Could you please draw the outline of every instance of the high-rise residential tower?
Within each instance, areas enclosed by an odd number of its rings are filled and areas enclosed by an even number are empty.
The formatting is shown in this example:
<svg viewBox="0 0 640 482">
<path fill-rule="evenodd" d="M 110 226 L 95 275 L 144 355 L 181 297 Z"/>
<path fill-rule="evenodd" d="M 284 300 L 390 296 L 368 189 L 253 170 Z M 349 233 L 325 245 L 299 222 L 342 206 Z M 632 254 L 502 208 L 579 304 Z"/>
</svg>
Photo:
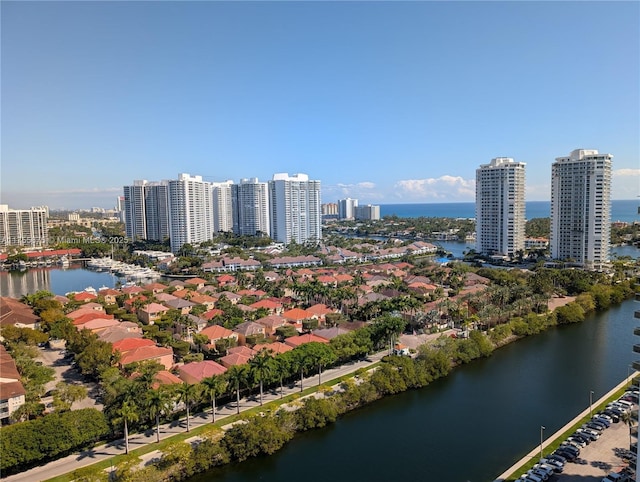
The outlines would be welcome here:
<svg viewBox="0 0 640 482">
<path fill-rule="evenodd" d="M 48 231 L 47 227 L 48 211 L 48 207 L 33 207 L 30 209 L 11 209 L 5 204 L 0 204 L 0 246 L 18 246 L 39 247 L 46 246 L 48 242 Z"/>
<path fill-rule="evenodd" d="M 482 165 L 476 170 L 476 250 L 480 253 L 488 255 L 514 256 L 518 250 L 524 250 L 525 226 L 525 163 L 516 162 L 511 158 L 500 157 L 492 159 L 490 163 Z"/>
<path fill-rule="evenodd" d="M 125 230 L 127 237 L 133 240 L 140 239 L 156 240 L 161 241 L 169 236 L 168 181 L 152 182 L 144 180 L 136 180 L 132 186 L 124 186 L 124 199 L 123 206 L 125 225 Z"/>
<path fill-rule="evenodd" d="M 275 240 L 287 244 L 293 241 L 301 244 L 309 241 L 318 242 L 322 239 L 321 222 L 321 196 L 320 181 L 310 180 L 306 174 L 298 174 L 291 176 L 285 173 L 277 173 L 269 183 L 269 197 L 271 216 L 271 237 Z"/>
<path fill-rule="evenodd" d="M 234 215 L 233 230 L 236 234 L 253 236 L 259 234 L 270 236 L 269 201 L 267 182 L 259 182 L 257 178 L 249 178 L 247 179 L 241 179 L 240 183 L 233 186 L 233 195 L 232 197 L 234 206 L 233 211 Z"/>
<path fill-rule="evenodd" d="M 232 198 L 234 181 L 228 180 L 224 182 L 218 182 L 212 183 L 213 203 L 214 227 L 214 232 L 232 232 L 233 228 L 233 203 Z"/>
<path fill-rule="evenodd" d="M 176 253 L 185 243 L 194 244 L 212 239 L 214 231 L 212 186 L 210 182 L 203 181 L 201 176 L 191 176 L 187 174 L 180 174 L 177 180 L 168 181 L 171 250 Z"/>
<path fill-rule="evenodd" d="M 356 199 L 347 198 L 345 199 L 338 200 L 339 219 L 353 219 L 356 217 L 355 213 L 358 206 L 358 200 Z"/>
<path fill-rule="evenodd" d="M 551 256 L 555 259 L 571 262 L 588 269 L 602 270 L 608 266 L 610 247 L 610 199 L 612 154 L 601 154 L 596 150 L 576 149 L 569 156 L 556 158 L 556 162 L 552 166 L 551 205 L 551 231 L 550 242 Z"/>
</svg>

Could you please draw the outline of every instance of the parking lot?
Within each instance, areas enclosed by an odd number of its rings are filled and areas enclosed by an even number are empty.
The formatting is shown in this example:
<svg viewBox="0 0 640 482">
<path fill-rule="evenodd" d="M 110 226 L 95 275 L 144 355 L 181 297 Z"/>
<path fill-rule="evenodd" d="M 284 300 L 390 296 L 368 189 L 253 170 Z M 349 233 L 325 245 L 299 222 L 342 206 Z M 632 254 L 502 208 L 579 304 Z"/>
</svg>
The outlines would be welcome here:
<svg viewBox="0 0 640 482">
<path fill-rule="evenodd" d="M 575 462 L 566 464 L 563 473 L 554 478 L 560 482 L 598 482 L 610 472 L 618 472 L 628 465 L 619 454 L 629 447 L 629 428 L 623 421 L 613 424 L 603 432 L 598 440 L 582 448 L 580 456 Z"/>
</svg>

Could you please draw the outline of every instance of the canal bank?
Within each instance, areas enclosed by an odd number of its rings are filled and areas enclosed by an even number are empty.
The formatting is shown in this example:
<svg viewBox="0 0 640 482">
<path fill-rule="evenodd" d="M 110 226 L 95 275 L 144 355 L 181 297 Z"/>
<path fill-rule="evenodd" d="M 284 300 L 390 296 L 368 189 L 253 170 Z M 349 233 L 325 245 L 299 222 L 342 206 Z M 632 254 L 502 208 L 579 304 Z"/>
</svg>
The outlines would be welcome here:
<svg viewBox="0 0 640 482">
<path fill-rule="evenodd" d="M 574 418 L 550 436 L 544 439 L 541 445 L 536 446 L 527 454 L 494 480 L 494 482 L 503 482 L 509 480 L 514 480 L 513 475 L 517 473 L 526 466 L 534 461 L 538 461 L 541 453 L 548 454 L 547 448 L 567 438 L 565 434 L 584 419 L 590 415 L 592 411 L 596 413 L 596 407 L 600 407 L 613 399 L 615 394 L 630 384 L 633 377 L 631 376 L 622 381 L 599 399 L 582 411 Z"/>
</svg>

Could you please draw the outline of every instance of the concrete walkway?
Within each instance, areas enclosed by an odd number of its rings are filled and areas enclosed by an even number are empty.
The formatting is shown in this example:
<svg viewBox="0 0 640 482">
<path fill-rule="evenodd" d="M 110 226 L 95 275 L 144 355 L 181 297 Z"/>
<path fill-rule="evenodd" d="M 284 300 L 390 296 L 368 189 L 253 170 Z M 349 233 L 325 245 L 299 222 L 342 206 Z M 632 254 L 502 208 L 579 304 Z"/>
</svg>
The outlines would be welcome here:
<svg viewBox="0 0 640 482">
<path fill-rule="evenodd" d="M 40 482 L 61 475 L 72 472 L 80 468 L 103 461 L 118 455 L 123 455 L 125 450 L 124 438 L 91 449 L 62 458 L 24 472 L 4 478 L 7 482 Z M 333 380 L 352 373 L 362 368 L 366 368 L 380 360 L 389 353 L 385 351 L 371 356 L 365 360 L 354 362 L 338 367 L 329 369 L 322 373 L 322 383 L 329 383 Z M 130 451 L 156 442 L 156 433 L 154 428 L 142 433 L 129 435 L 129 447 Z M 164 439 L 186 431 L 186 419 L 161 425 L 159 438 Z M 236 402 L 234 401 L 224 406 L 217 407 L 216 414 L 216 422 L 237 414 Z M 212 419 L 211 410 L 191 416 L 189 424 L 191 429 L 210 423 Z M 259 406 L 259 394 L 240 399 L 240 412 Z M 263 395 L 263 402 L 266 409 L 268 402 L 281 400 L 280 388 L 265 391 Z M 300 393 L 300 385 L 299 381 L 293 386 L 284 386 L 284 396 Z M 303 384 L 304 389 L 318 385 L 318 374 L 304 379 Z"/>
<path fill-rule="evenodd" d="M 497 478 L 496 478 L 494 482 L 502 482 L 506 480 L 521 467 L 532 460 L 540 458 L 540 445 L 537 445 L 536 447 Z M 590 414 L 590 407 L 588 407 L 580 413 L 572 420 L 562 427 L 552 435 L 545 439 L 542 445 L 543 450 L 558 439 L 561 435 L 567 431 L 580 420 Z M 631 383 L 633 377 L 628 377 L 604 395 L 598 400 L 593 402 L 593 408 L 599 405 L 614 394 L 617 391 Z"/>
</svg>

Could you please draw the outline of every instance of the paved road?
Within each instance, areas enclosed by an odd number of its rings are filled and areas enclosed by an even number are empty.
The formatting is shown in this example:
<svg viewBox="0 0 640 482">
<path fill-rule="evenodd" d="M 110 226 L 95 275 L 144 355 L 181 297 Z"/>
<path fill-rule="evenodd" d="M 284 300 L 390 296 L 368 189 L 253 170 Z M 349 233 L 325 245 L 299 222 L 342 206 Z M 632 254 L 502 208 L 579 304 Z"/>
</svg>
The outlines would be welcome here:
<svg viewBox="0 0 640 482">
<path fill-rule="evenodd" d="M 39 482 L 60 475 L 74 471 L 78 469 L 124 453 L 124 440 L 120 439 L 110 443 L 56 460 L 42 466 L 14 475 L 4 478 L 8 482 Z M 335 368 L 327 370 L 322 374 L 322 382 L 325 383 L 356 371 L 361 368 L 365 368 L 379 361 L 387 353 L 386 351 L 371 356 L 366 360 L 354 362 Z M 149 430 L 143 433 L 131 435 L 129 439 L 129 449 L 133 450 L 156 442 L 156 435 L 155 430 Z M 161 440 L 186 431 L 186 420 L 182 419 L 173 423 L 161 425 Z M 216 413 L 216 422 L 237 413 L 236 401 L 217 408 Z M 211 422 L 211 410 L 190 417 L 190 427 L 194 428 Z M 259 395 L 241 399 L 240 412 L 259 406 Z M 263 398 L 264 403 L 281 399 L 280 388 L 264 393 Z M 308 388 L 318 384 L 318 375 L 303 379 L 303 388 Z M 291 387 L 284 387 L 284 396 L 300 392 L 300 382 Z"/>
</svg>

